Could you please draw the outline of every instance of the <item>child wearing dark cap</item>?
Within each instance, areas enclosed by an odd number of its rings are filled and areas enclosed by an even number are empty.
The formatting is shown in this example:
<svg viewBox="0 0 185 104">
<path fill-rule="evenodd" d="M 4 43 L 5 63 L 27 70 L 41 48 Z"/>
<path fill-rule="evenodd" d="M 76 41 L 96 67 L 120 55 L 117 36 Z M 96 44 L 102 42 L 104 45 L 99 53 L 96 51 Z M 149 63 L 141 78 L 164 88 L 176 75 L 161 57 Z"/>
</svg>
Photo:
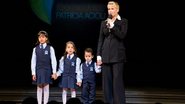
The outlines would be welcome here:
<svg viewBox="0 0 185 104">
<path fill-rule="evenodd" d="M 49 44 L 48 33 L 45 31 L 39 31 L 38 34 L 38 40 L 35 47 L 33 49 L 31 61 L 31 72 L 32 76 L 33 84 L 37 85 L 37 98 L 38 104 L 42 104 L 42 97 L 43 99 L 43 103 L 46 104 L 48 103 L 49 95 L 49 84 L 53 84 L 52 83 L 51 75 L 56 73 L 57 63 L 54 48 L 50 45 Z"/>
</svg>

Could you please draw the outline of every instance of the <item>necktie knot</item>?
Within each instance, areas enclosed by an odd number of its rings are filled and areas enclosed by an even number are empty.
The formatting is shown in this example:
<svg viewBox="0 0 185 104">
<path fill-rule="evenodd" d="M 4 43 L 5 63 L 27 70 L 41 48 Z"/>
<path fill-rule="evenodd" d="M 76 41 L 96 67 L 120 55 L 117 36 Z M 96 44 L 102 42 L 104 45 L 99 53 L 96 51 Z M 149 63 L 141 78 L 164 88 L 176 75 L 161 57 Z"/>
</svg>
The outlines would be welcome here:
<svg viewBox="0 0 185 104">
<path fill-rule="evenodd" d="M 67 58 L 70 59 L 71 59 L 70 55 L 69 54 Z"/>
<path fill-rule="evenodd" d="M 40 45 L 41 49 L 44 49 L 43 44 Z"/>
<path fill-rule="evenodd" d="M 86 63 L 88 67 L 90 64 L 88 61 L 87 63 Z"/>
</svg>

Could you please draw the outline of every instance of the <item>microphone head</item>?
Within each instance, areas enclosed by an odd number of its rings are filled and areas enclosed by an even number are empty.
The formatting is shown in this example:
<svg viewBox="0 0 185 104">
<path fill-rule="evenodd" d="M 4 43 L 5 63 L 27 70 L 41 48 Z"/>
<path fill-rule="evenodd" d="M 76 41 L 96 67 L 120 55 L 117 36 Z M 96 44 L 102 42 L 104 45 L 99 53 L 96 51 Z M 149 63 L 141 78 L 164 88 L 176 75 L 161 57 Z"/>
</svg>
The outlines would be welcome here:
<svg viewBox="0 0 185 104">
<path fill-rule="evenodd" d="M 112 15 L 110 13 L 108 16 L 109 19 L 112 19 Z"/>
</svg>

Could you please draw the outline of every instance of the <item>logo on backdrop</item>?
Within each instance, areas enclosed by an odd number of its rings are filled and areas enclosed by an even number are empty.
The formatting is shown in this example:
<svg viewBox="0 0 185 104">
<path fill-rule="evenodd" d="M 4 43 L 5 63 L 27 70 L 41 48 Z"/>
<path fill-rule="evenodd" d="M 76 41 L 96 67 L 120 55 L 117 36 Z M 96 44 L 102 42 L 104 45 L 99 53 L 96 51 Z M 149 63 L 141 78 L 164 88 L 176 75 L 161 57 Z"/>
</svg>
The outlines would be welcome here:
<svg viewBox="0 0 185 104">
<path fill-rule="evenodd" d="M 31 7 L 33 11 L 39 19 L 40 19 L 45 22 L 49 24 L 51 24 L 52 11 L 54 0 L 29 0 L 30 2 Z"/>
<path fill-rule="evenodd" d="M 62 4 L 58 4 L 57 6 L 55 18 L 57 20 L 101 20 L 106 18 L 106 12 L 103 10 L 105 9 L 104 5 L 98 4 L 68 4 L 70 5 Z"/>
<path fill-rule="evenodd" d="M 106 3 L 99 3 L 98 1 L 94 3 L 90 2 L 87 1 L 82 3 L 80 2 L 70 2 L 66 0 L 67 1 L 61 0 L 30 0 L 30 3 L 32 10 L 36 15 L 39 19 L 49 24 L 52 24 L 52 21 L 59 21 L 57 22 L 68 20 L 102 20 L 106 18 L 107 11 L 106 10 Z M 106 0 L 104 1 L 107 2 Z"/>
</svg>

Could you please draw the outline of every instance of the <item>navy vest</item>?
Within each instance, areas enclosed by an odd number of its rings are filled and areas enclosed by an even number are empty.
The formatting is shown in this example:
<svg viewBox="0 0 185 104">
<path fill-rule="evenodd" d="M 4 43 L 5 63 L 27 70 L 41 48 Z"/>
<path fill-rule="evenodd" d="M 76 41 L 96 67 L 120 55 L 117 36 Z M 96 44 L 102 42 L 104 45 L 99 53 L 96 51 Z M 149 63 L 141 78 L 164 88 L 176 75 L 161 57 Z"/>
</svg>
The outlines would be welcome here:
<svg viewBox="0 0 185 104">
<path fill-rule="evenodd" d="M 37 70 L 42 69 L 47 69 L 45 70 L 50 69 L 51 69 L 51 65 L 50 50 L 50 46 L 48 45 L 44 48 L 46 49 L 42 49 L 38 46 L 40 45 L 36 46 L 36 51 L 35 49 L 36 55 L 36 68 Z"/>
<path fill-rule="evenodd" d="M 83 77 L 84 80 L 93 80 L 93 82 L 96 78 L 95 66 L 93 65 L 96 63 L 92 62 L 91 63 L 88 67 L 85 62 L 83 63 L 82 63 Z"/>
<path fill-rule="evenodd" d="M 64 69 L 63 76 L 70 76 L 76 78 L 76 61 L 77 57 L 75 56 L 74 55 L 72 59 L 65 58 L 64 61 Z"/>
</svg>

